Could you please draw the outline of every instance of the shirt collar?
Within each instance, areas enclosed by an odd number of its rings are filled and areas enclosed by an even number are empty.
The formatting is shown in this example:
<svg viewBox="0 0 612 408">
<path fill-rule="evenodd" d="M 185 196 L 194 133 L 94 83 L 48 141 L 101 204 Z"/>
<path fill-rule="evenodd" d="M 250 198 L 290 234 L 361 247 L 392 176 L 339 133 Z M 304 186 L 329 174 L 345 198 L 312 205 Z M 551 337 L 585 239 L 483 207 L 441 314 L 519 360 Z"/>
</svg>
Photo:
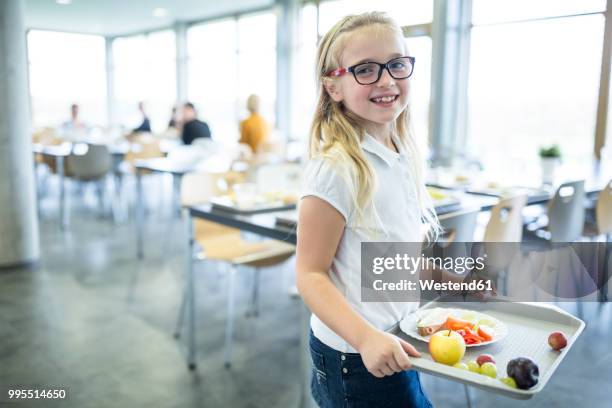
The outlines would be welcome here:
<svg viewBox="0 0 612 408">
<path fill-rule="evenodd" d="M 387 165 L 391 167 L 399 158 L 400 154 L 393 151 L 386 147 L 378 141 L 373 137 L 366 133 L 361 143 L 362 148 L 367 151 L 377 156 L 383 160 Z M 398 148 L 402 152 L 400 145 L 397 141 L 395 143 Z"/>
</svg>

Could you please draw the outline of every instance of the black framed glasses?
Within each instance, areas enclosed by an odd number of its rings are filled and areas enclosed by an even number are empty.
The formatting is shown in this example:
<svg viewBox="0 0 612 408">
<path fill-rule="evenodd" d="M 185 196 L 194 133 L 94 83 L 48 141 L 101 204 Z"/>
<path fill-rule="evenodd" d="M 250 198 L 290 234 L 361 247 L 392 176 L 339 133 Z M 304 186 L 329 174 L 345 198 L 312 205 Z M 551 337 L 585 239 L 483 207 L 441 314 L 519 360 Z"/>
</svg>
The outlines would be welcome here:
<svg viewBox="0 0 612 408">
<path fill-rule="evenodd" d="M 345 68 L 339 68 L 329 72 L 324 76 L 331 77 L 340 77 L 348 72 L 352 73 L 357 83 L 364 85 L 370 85 L 375 83 L 380 80 L 383 70 L 385 68 L 393 79 L 408 79 L 412 74 L 414 69 L 415 57 L 404 56 L 392 59 L 386 63 L 366 62 L 358 64 Z"/>
</svg>

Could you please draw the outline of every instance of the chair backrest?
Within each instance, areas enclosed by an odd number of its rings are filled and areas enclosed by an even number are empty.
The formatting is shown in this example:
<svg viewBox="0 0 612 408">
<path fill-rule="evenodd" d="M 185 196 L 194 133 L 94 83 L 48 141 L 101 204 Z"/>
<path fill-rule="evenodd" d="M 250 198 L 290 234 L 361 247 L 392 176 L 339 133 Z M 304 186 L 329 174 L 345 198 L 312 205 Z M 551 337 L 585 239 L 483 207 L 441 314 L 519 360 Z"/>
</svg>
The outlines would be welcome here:
<svg viewBox="0 0 612 408">
<path fill-rule="evenodd" d="M 572 242 L 579 238 L 582 234 L 584 222 L 584 203 L 585 199 L 584 180 L 581 180 L 562 184 L 556 192 L 548 207 L 549 227 L 552 242 Z"/>
<path fill-rule="evenodd" d="M 606 186 L 599 194 L 596 207 L 596 218 L 598 230 L 599 234 L 612 234 L 612 179 L 606 185 Z"/>
<path fill-rule="evenodd" d="M 180 191 L 181 205 L 188 206 L 202 204 L 206 203 L 211 197 L 227 193 L 228 180 L 236 176 L 234 173 L 215 173 L 194 172 L 184 174 L 181 179 L 181 186 Z M 221 235 L 232 234 L 240 234 L 239 230 L 201 219 L 195 219 L 194 224 L 195 236 L 207 239 L 212 239 Z"/>
<path fill-rule="evenodd" d="M 52 145 L 60 145 L 63 141 L 57 134 L 53 128 L 43 128 L 34 132 L 32 136 L 32 142 L 40 144 L 47 146 Z"/>
<path fill-rule="evenodd" d="M 256 168 L 254 183 L 256 183 L 260 191 L 298 191 L 301 187 L 303 171 L 303 167 L 301 165 L 293 163 L 281 163 L 279 164 L 272 164 L 262 165 Z"/>
<path fill-rule="evenodd" d="M 124 160 L 128 163 L 130 163 L 132 168 L 134 167 L 136 161 L 139 160 L 147 159 L 164 157 L 164 155 L 160 148 L 160 141 L 148 135 L 147 137 L 141 136 L 132 139 L 130 150 L 126 154 Z"/>
<path fill-rule="evenodd" d="M 71 154 L 67 159 L 67 167 L 72 177 L 83 180 L 93 180 L 102 178 L 112 169 L 112 159 L 108 147 L 104 145 L 86 144 L 81 145 L 86 146 L 87 150 L 84 154 L 79 154 L 79 148 L 76 144 Z"/>
<path fill-rule="evenodd" d="M 444 230 L 442 240 L 444 242 L 472 242 L 476 225 L 478 212 L 477 210 L 468 210 L 464 211 L 460 211 L 443 215 L 439 217 L 440 224 Z"/>
<path fill-rule="evenodd" d="M 521 195 L 513 197 L 502 199 L 498 204 L 493 207 L 490 218 L 485 229 L 483 242 L 521 242 L 523 229 L 522 211 L 527 201 L 527 195 Z"/>
</svg>

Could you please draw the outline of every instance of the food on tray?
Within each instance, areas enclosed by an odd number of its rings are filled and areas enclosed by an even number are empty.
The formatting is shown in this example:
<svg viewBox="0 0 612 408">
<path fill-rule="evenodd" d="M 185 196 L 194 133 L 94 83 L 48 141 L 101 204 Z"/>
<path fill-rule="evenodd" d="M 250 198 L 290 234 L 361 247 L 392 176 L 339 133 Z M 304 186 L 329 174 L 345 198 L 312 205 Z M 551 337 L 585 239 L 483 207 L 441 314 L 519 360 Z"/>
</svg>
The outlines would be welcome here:
<svg viewBox="0 0 612 408">
<path fill-rule="evenodd" d="M 493 317 L 484 313 L 465 309 L 437 307 L 420 311 L 406 317 L 400 324 L 402 331 L 415 338 L 424 341 L 429 341 L 429 337 L 435 333 L 444 330 L 451 330 L 456 332 L 463 338 L 465 343 L 468 347 L 477 345 L 488 344 L 502 339 L 507 333 L 507 329 L 504 323 Z"/>
<path fill-rule="evenodd" d="M 469 361 L 467 364 L 469 371 L 477 373 L 480 373 L 480 368 L 479 364 L 475 361 L 471 360 L 473 361 Z"/>
<path fill-rule="evenodd" d="M 449 195 L 443 191 L 444 190 L 428 187 L 427 190 L 432 200 L 436 201 L 443 200 L 449 198 Z"/>
<path fill-rule="evenodd" d="M 457 332 L 449 330 L 442 331 L 438 331 L 432 335 L 429 341 L 429 351 L 435 361 L 444 364 L 453 365 L 461 361 L 465 353 L 466 346 L 464 340 Z"/>
<path fill-rule="evenodd" d="M 558 351 L 561 350 L 567 346 L 567 339 L 563 332 L 556 331 L 556 332 L 551 333 L 548 338 L 548 342 L 551 348 Z"/>
<path fill-rule="evenodd" d="M 484 363 L 489 362 L 495 364 L 495 361 L 493 357 L 489 354 L 482 354 L 478 356 L 476 361 L 481 367 Z"/>
<path fill-rule="evenodd" d="M 509 386 L 513 388 L 517 388 L 517 384 L 515 380 L 511 377 L 504 377 L 500 379 L 500 381 Z"/>
<path fill-rule="evenodd" d="M 485 318 L 478 319 L 476 313 L 469 311 L 463 311 L 462 317 L 457 316 L 458 312 L 453 313 L 453 310 L 441 308 L 435 308 L 417 322 L 417 327 L 418 333 L 422 336 L 427 336 L 443 329 L 455 331 L 462 336 L 466 344 L 477 344 L 490 341 L 494 338 L 494 333 L 490 326 L 494 325 L 491 319 Z"/>
<path fill-rule="evenodd" d="M 473 344 L 478 344 L 492 340 L 492 335 L 487 334 L 487 338 L 481 335 L 480 327 L 476 330 L 467 327 L 464 329 L 458 329 L 457 331 L 464 339 L 465 343 L 470 345 Z"/>
<path fill-rule="evenodd" d="M 417 327 L 418 333 L 422 336 L 427 336 L 432 334 L 442 329 L 449 315 L 449 311 L 445 309 L 439 308 L 435 308 L 429 313 L 424 317 L 417 322 Z"/>
<path fill-rule="evenodd" d="M 459 362 L 455 364 L 454 363 L 453 367 L 464 370 L 468 370 L 468 368 L 467 364 L 462 362 Z"/>
<path fill-rule="evenodd" d="M 479 325 L 477 331 L 478 336 L 484 340 L 485 341 L 490 341 L 492 340 L 494 335 L 491 329 L 486 326 L 482 325 Z"/>
<path fill-rule="evenodd" d="M 452 330 L 453 330 L 472 329 L 475 327 L 475 324 L 469 321 L 454 317 L 451 315 L 449 315 L 446 320 L 445 324 L 445 328 Z"/>
<path fill-rule="evenodd" d="M 520 357 L 510 361 L 507 366 L 507 375 L 515 380 L 518 388 L 523 389 L 528 389 L 536 385 L 539 379 L 539 369 L 536 363 L 528 358 Z"/>
<path fill-rule="evenodd" d="M 497 368 L 495 364 L 491 362 L 486 362 L 480 366 L 480 373 L 484 375 L 488 376 L 492 378 L 497 378 Z"/>
<path fill-rule="evenodd" d="M 461 183 L 467 183 L 471 180 L 470 179 L 467 175 L 459 174 L 455 177 L 456 182 Z"/>
<path fill-rule="evenodd" d="M 297 203 L 298 199 L 298 195 L 293 192 L 277 191 L 269 191 L 263 194 L 267 202 L 276 202 L 281 201 L 285 204 L 293 204 Z"/>
<path fill-rule="evenodd" d="M 230 192 L 221 196 L 215 198 L 215 202 L 232 206 L 237 206 L 242 208 L 246 208 L 260 205 L 277 205 L 281 204 L 286 205 L 296 204 L 298 200 L 298 196 L 295 192 L 277 191 L 258 192 L 254 189 L 248 189 L 249 183 L 235 185 L 234 186 L 235 191 Z"/>
</svg>

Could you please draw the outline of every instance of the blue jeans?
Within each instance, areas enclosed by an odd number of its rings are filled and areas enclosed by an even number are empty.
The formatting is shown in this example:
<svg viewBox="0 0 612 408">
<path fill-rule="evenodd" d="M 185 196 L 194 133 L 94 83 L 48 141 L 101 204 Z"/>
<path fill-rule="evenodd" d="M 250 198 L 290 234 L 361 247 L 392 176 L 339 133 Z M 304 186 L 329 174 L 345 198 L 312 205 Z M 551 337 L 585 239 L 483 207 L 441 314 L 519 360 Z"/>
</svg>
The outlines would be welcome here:
<svg viewBox="0 0 612 408">
<path fill-rule="evenodd" d="M 418 372 L 411 370 L 405 371 L 381 378 L 376 377 L 369 373 L 363 363 L 360 354 L 354 353 L 342 353 L 331 348 L 320 341 L 310 332 L 310 348 L 313 365 L 311 388 L 313 398 L 321 408 L 430 408 L 432 404 L 422 390 Z"/>
</svg>

